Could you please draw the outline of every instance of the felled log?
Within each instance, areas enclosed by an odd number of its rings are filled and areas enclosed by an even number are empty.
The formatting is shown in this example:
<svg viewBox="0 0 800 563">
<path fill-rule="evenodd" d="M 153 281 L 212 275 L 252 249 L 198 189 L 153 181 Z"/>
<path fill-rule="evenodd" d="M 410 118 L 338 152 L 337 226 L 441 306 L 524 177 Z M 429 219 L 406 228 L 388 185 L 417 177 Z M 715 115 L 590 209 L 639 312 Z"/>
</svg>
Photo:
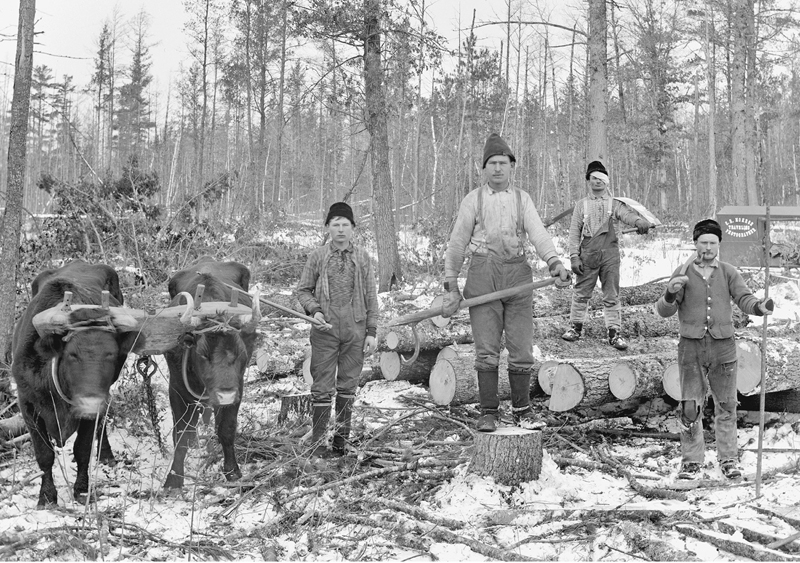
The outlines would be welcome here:
<svg viewBox="0 0 800 563">
<path fill-rule="evenodd" d="M 539 385 L 550 395 L 549 408 L 555 412 L 564 412 L 579 406 L 586 407 L 597 406 L 611 402 L 637 397 L 655 397 L 663 394 L 662 379 L 664 368 L 663 362 L 659 354 L 637 355 L 587 358 L 564 359 L 556 364 L 552 361 L 542 364 L 538 373 Z"/>
<path fill-rule="evenodd" d="M 479 402 L 477 375 L 474 365 L 474 355 L 463 354 L 452 358 L 443 358 L 437 361 L 430 373 L 429 384 L 429 393 L 434 403 L 438 405 L 455 405 L 475 403 Z M 498 399 L 507 401 L 511 396 L 510 386 L 508 380 L 507 351 L 500 354 L 500 361 L 498 381 Z"/>
<path fill-rule="evenodd" d="M 437 360 L 439 350 L 422 350 L 414 362 L 404 364 L 401 360 L 401 352 L 390 350 L 375 354 L 373 361 L 373 371 L 377 371 L 382 378 L 391 381 L 408 381 L 412 383 L 422 383 L 427 384 L 432 369 Z M 412 354 L 402 354 L 406 358 Z"/>
<path fill-rule="evenodd" d="M 516 486 L 539 478 L 542 465 L 542 432 L 513 427 L 502 427 L 491 433 L 475 433 L 473 456 L 468 468 L 469 472 L 482 476 L 492 476 L 498 484 Z"/>
<path fill-rule="evenodd" d="M 759 561 L 780 561 L 795 560 L 793 556 L 785 553 L 748 542 L 730 535 L 709 530 L 705 530 L 690 524 L 676 524 L 675 529 L 683 534 L 711 544 L 727 552 L 737 556 Z"/>
<path fill-rule="evenodd" d="M 439 350 L 450 344 L 472 343 L 473 339 L 469 317 L 465 312 L 453 316 L 450 323 L 443 327 L 439 327 L 434 324 L 432 319 L 425 319 L 417 324 L 416 328 L 420 343 L 420 350 Z M 393 326 L 394 327 L 379 326 L 377 334 L 377 352 L 391 350 L 406 353 L 412 353 L 415 347 L 411 325 Z"/>
<path fill-rule="evenodd" d="M 550 287 L 538 291 L 534 294 L 533 313 L 534 317 L 543 317 L 559 315 L 568 315 L 570 310 L 572 295 L 572 291 Z M 619 294 L 620 306 L 625 307 L 652 304 L 656 302 L 660 296 L 664 294 L 666 287 L 666 282 L 659 282 L 627 287 L 621 287 Z M 601 290 L 597 287 L 589 301 L 589 311 L 602 311 L 603 307 Z"/>
<path fill-rule="evenodd" d="M 26 426 L 22 418 L 21 414 L 15 414 L 14 416 L 0 420 L 0 437 L 4 440 L 9 440 L 20 436 L 24 434 L 28 431 Z"/>
<path fill-rule="evenodd" d="M 792 390 L 781 391 L 765 394 L 765 412 L 784 413 L 800 413 L 800 389 L 790 389 Z M 738 410 L 756 411 L 760 411 L 760 394 L 745 396 L 739 396 L 739 403 Z"/>
<path fill-rule="evenodd" d="M 764 392 L 770 394 L 800 388 L 800 344 L 795 339 L 769 335 L 767 343 L 767 375 Z M 737 333 L 736 345 L 738 366 L 737 373 L 737 391 L 746 396 L 760 394 L 761 362 L 760 337 L 755 329 L 746 329 Z M 679 373 L 676 356 L 668 365 L 664 374 L 663 385 L 667 394 L 675 400 L 681 400 Z"/>
</svg>

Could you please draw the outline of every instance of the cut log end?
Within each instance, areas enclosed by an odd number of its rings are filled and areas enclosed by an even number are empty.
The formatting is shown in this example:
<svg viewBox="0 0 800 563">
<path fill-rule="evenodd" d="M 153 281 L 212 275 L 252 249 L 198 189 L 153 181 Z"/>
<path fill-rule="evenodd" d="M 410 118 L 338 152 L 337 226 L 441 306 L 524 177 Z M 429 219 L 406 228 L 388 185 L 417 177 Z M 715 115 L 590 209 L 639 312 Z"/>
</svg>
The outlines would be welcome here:
<svg viewBox="0 0 800 563">
<path fill-rule="evenodd" d="M 682 401 L 682 395 L 680 381 L 679 367 L 677 363 L 671 363 L 665 368 L 662 378 L 662 382 L 664 390 L 668 396 L 677 401 Z"/>
<path fill-rule="evenodd" d="M 455 396 L 456 386 L 456 372 L 450 360 L 446 359 L 440 359 L 436 363 L 431 371 L 429 381 L 429 391 L 434 404 L 439 405 L 449 405 Z"/>
<path fill-rule="evenodd" d="M 620 362 L 613 365 L 609 373 L 609 377 L 608 381 L 609 389 L 616 399 L 623 400 L 628 399 L 634 394 L 637 384 L 637 378 L 636 374 L 630 366 L 624 362 Z"/>
<path fill-rule="evenodd" d="M 391 381 L 395 381 L 399 376 L 401 369 L 401 362 L 399 353 L 395 351 L 387 351 L 381 353 L 379 359 L 379 366 L 384 379 Z"/>
<path fill-rule="evenodd" d="M 552 383 L 555 376 L 555 371 L 559 364 L 559 362 L 552 360 L 548 360 L 543 362 L 539 369 L 537 378 L 540 386 L 544 392 L 548 395 L 552 394 Z"/>
<path fill-rule="evenodd" d="M 386 334 L 384 341 L 386 346 L 390 350 L 394 350 L 398 347 L 400 340 L 400 336 L 395 332 L 393 331 Z"/>
<path fill-rule="evenodd" d="M 571 365 L 562 363 L 557 366 L 554 375 L 549 403 L 549 409 L 554 412 L 566 412 L 579 405 L 583 399 L 585 392 L 585 388 L 583 378 L 579 372 Z"/>
<path fill-rule="evenodd" d="M 442 328 L 448 325 L 450 321 L 449 317 L 445 318 L 440 315 L 431 318 L 431 322 L 438 328 Z M 433 300 L 431 304 L 431 309 L 437 309 L 441 310 L 443 302 L 443 296 L 437 295 Z"/>
<path fill-rule="evenodd" d="M 475 437 L 473 456 L 468 470 L 477 475 L 493 477 L 498 484 L 517 486 L 522 483 L 538 479 L 541 472 L 543 451 L 542 446 L 542 435 L 540 431 L 535 431 L 514 427 L 502 427 L 492 433 L 477 433 Z"/>
</svg>

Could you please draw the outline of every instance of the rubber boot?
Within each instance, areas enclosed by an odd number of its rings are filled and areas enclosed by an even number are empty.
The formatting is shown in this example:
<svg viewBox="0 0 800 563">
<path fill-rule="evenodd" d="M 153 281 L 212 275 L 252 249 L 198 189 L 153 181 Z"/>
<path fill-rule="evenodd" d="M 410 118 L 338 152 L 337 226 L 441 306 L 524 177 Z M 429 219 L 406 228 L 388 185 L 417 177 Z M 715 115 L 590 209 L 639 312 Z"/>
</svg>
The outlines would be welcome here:
<svg viewBox="0 0 800 563">
<path fill-rule="evenodd" d="M 354 401 L 354 397 L 344 396 L 337 395 L 335 405 L 336 419 L 336 423 L 333 440 L 333 452 L 342 456 L 345 452 L 345 447 L 349 438 L 351 427 L 352 409 Z"/>
<path fill-rule="evenodd" d="M 539 422 L 530 405 L 530 390 L 531 372 L 528 370 L 512 370 L 510 369 L 508 373 L 511 393 L 512 411 L 512 415 L 514 423 L 525 428 L 538 428 L 545 425 Z"/>
<path fill-rule="evenodd" d="M 327 450 L 326 443 L 326 434 L 331 412 L 331 406 L 329 402 L 322 404 L 314 404 L 312 412 L 312 436 L 311 441 L 312 451 L 312 455 L 322 455 Z"/>
<path fill-rule="evenodd" d="M 477 430 L 483 432 L 495 432 L 497 425 L 499 404 L 498 393 L 498 369 L 491 370 L 477 370 L 480 405 L 482 414 L 477 423 Z"/>
</svg>

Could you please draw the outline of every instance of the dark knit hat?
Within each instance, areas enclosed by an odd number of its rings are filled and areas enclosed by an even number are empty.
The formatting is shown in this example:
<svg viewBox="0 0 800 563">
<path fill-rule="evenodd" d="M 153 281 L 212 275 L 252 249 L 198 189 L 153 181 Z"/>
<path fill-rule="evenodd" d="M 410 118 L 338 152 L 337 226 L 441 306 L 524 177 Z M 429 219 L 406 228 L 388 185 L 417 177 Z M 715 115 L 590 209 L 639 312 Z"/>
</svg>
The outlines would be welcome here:
<svg viewBox="0 0 800 563">
<path fill-rule="evenodd" d="M 717 236 L 720 242 L 722 238 L 722 230 L 719 223 L 712 219 L 706 219 L 699 222 L 694 226 L 693 233 L 693 241 L 696 242 L 699 237 L 704 234 L 713 234 Z"/>
<path fill-rule="evenodd" d="M 334 217 L 341 217 L 349 220 L 354 227 L 355 223 L 352 209 L 346 202 L 337 202 L 332 204 L 325 220 L 324 226 L 327 226 Z"/>
<path fill-rule="evenodd" d="M 608 176 L 608 172 L 604 166 L 600 161 L 593 161 L 588 164 L 587 170 L 584 178 L 588 181 L 592 172 L 600 172 Z"/>
<path fill-rule="evenodd" d="M 516 159 L 508 145 L 497 133 L 492 133 L 486 141 L 484 149 L 483 160 L 483 164 L 482 168 L 485 168 L 487 162 L 492 156 L 499 155 L 508 156 L 512 163 L 516 162 Z"/>
</svg>

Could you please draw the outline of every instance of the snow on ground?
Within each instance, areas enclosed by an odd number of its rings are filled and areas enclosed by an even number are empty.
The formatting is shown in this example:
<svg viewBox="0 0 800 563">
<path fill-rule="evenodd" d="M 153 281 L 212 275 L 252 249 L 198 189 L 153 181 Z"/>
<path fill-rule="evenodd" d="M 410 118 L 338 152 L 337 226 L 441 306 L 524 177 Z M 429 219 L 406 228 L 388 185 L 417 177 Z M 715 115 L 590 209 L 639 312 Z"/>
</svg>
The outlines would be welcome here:
<svg viewBox="0 0 800 563">
<path fill-rule="evenodd" d="M 160 560 L 186 557 L 186 551 L 175 546 L 194 540 L 223 546 L 240 559 L 273 558 L 301 560 L 343 560 L 348 558 L 334 548 L 316 549 L 301 520 L 275 535 L 275 551 L 266 552 L 258 540 L 265 528 L 279 521 L 282 513 L 269 486 L 252 495 L 223 481 L 218 452 L 212 426 L 201 426 L 199 445 L 191 450 L 187 461 L 188 485 L 181 496 L 164 497 L 160 489 L 171 464 L 172 424 L 167 398 L 167 371 L 162 362 L 153 380 L 165 449 L 160 450 L 145 413 L 122 412 L 111 421 L 110 441 L 120 463 L 112 468 L 94 463 L 91 473 L 101 493 L 97 503 L 83 506 L 70 499 L 75 470 L 71 452 L 73 437 L 64 448 L 57 449 L 55 476 L 60 506 L 58 510 L 35 511 L 39 487 L 38 470 L 29 445 L 24 445 L 13 460 L 0 466 L 0 480 L 7 490 L 0 498 L 0 538 L 12 538 L 79 525 L 95 516 L 122 521 L 142 539 L 138 542 L 115 542 L 112 550 L 100 548 L 102 560 Z M 552 452 L 564 450 L 564 444 L 552 437 L 546 443 L 540 479 L 514 487 L 497 484 L 494 479 L 471 474 L 466 463 L 456 466 L 452 477 L 443 481 L 435 492 L 420 502 L 420 508 L 436 515 L 464 522 L 463 537 L 473 536 L 536 560 L 639 560 L 624 537 L 612 527 L 601 528 L 587 542 L 523 542 L 531 536 L 558 537 L 576 520 L 554 519 L 552 515 L 576 510 L 621 512 L 649 510 L 668 515 L 692 514 L 705 519 L 737 518 L 750 527 L 771 526 L 771 533 L 784 538 L 796 531 L 776 518 L 766 523 L 753 507 L 793 510 L 797 504 L 798 476 L 778 474 L 765 480 L 757 500 L 752 483 L 686 491 L 686 500 L 651 500 L 635 493 L 624 478 L 596 470 L 559 466 Z M 409 400 L 419 404 L 427 402 L 427 389 L 404 382 L 373 381 L 359 391 L 354 424 L 360 434 L 370 435 L 411 412 Z M 680 447 L 674 442 L 659 442 L 648 438 L 606 439 L 605 448 L 617 459 L 630 460 L 631 470 L 646 487 L 666 487 L 675 481 Z M 268 434 L 276 427 L 281 395 L 308 390 L 301 376 L 266 381 L 251 367 L 240 415 L 240 435 Z M 630 286 L 667 276 L 691 254 L 691 244 L 683 241 L 650 237 L 634 248 L 634 237 L 625 238 L 622 279 Z M 800 423 L 795 415 L 770 415 L 763 440 L 764 452 L 762 467 L 764 474 L 800 461 Z M 464 560 L 479 561 L 487 558 L 460 543 L 434 542 L 426 554 L 402 548 L 375 534 L 363 541 L 362 559 Z M 796 282 L 775 277 L 769 291 L 777 306 L 770 323 L 800 320 L 800 291 Z M 758 420 L 752 413 L 742 413 L 738 437 L 744 474 L 755 474 L 757 466 Z M 633 416 L 647 420 L 649 428 L 664 432 L 678 431 L 672 408 L 659 398 L 641 405 Z M 705 561 L 732 560 L 736 557 L 673 531 L 663 534 L 660 539 Z M 262 485 L 265 464 L 275 467 L 293 462 L 282 453 L 272 460 L 250 459 L 244 463 L 239 442 L 242 482 Z M 3 558 L 20 560 L 42 555 L 48 536 L 43 534 L 39 544 L 22 546 L 17 553 L 1 552 Z M 340 493 L 330 488 L 314 496 L 313 505 L 317 510 L 336 508 Z M 117 385 L 114 396 L 124 397 L 141 392 L 139 380 L 130 376 Z M 406 288 L 417 306 L 427 306 L 434 294 L 410 283 Z M 704 478 L 719 479 L 713 444 L 708 444 Z M 570 455 L 577 460 L 592 461 L 581 443 L 575 443 Z M 52 551 L 56 558 L 83 558 L 84 550 Z M 288 450 L 309 428 L 301 423 L 289 438 Z M 148 533 L 160 538 L 159 542 L 145 541 Z M 438 279 L 428 285 L 438 290 Z M 459 442 L 457 430 L 450 439 Z M 226 513 L 237 502 L 236 511 Z"/>
</svg>

